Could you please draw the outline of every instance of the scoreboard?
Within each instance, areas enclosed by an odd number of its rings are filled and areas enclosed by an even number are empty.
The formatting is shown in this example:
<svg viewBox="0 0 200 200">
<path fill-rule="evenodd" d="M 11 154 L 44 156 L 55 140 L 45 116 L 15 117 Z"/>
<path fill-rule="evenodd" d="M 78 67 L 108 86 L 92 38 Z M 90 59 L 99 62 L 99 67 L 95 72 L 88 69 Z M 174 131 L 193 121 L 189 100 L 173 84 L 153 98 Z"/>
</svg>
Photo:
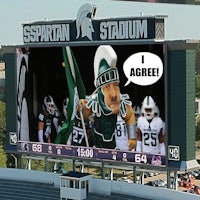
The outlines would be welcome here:
<svg viewBox="0 0 200 200">
<path fill-rule="evenodd" d="M 84 5 L 79 9 L 76 20 L 68 20 L 36 22 L 23 25 L 23 33 L 24 45 L 12 47 L 4 47 L 4 56 L 6 64 L 6 99 L 7 107 L 6 112 L 7 138 L 5 148 L 6 152 L 25 154 L 32 154 L 40 156 L 79 159 L 85 159 L 93 161 L 111 162 L 121 164 L 139 165 L 143 167 L 150 166 L 172 168 L 187 170 L 192 160 L 192 167 L 196 167 L 195 152 L 194 96 L 195 92 L 194 84 L 196 44 L 185 41 L 165 41 L 164 33 L 165 27 L 165 15 L 118 18 L 94 19 L 97 7 L 85 4 L 86 12 L 81 13 L 84 9 Z M 44 97 L 48 95 L 52 96 L 59 111 L 61 111 L 63 101 L 69 94 L 63 62 L 62 48 L 67 46 L 71 48 L 77 61 L 80 73 L 86 88 L 87 95 L 91 95 L 95 91 L 94 84 L 94 56 L 98 46 L 107 44 L 112 46 L 117 55 L 117 66 L 119 74 L 121 94 L 128 95 L 133 106 L 141 106 L 141 102 L 147 95 L 153 97 L 160 112 L 160 117 L 164 123 L 166 137 L 164 141 L 166 154 L 160 155 L 141 152 L 79 146 L 64 145 L 60 144 L 38 142 L 37 119 L 42 107 Z M 153 134 L 147 134 L 146 140 L 152 139 L 151 144 L 156 141 Z M 85 25 L 90 24 L 87 30 Z"/>
<path fill-rule="evenodd" d="M 38 155 L 43 155 L 51 157 L 72 158 L 81 159 L 85 159 L 94 161 L 111 162 L 119 162 L 131 164 L 145 164 L 155 166 L 165 167 L 166 163 L 165 156 L 150 154 L 141 153 L 128 151 L 123 151 L 107 149 L 99 148 L 86 147 L 78 146 L 51 144 L 35 142 L 19 141 L 17 145 L 17 148 L 18 152 L 22 153 Z"/>
</svg>

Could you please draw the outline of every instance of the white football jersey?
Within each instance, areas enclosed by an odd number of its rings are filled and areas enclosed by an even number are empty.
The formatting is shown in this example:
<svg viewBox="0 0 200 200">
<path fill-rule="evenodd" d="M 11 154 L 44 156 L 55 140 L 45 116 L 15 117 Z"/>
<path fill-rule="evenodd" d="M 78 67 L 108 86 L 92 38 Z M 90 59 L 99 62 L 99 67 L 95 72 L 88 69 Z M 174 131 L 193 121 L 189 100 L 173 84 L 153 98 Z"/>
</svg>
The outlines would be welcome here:
<svg viewBox="0 0 200 200">
<path fill-rule="evenodd" d="M 164 136 L 165 134 L 165 123 L 162 119 L 161 117 L 161 119 L 163 122 L 163 131 L 162 132 Z M 159 116 L 158 118 L 160 118 Z M 156 115 L 156 117 L 157 117 L 157 116 Z"/>
<path fill-rule="evenodd" d="M 128 134 L 125 121 L 124 121 L 120 115 L 118 115 L 117 120 L 115 131 L 116 145 L 116 149 L 122 150 L 124 151 L 128 151 Z"/>
<path fill-rule="evenodd" d="M 163 135 L 165 135 L 165 122 L 163 120 Z"/>
<path fill-rule="evenodd" d="M 137 124 L 137 129 L 138 127 L 141 131 L 142 135 L 142 147 L 141 151 L 147 153 L 155 154 L 159 154 L 160 152 L 159 141 L 158 136 L 160 132 L 160 131 L 163 127 L 163 122 L 161 118 L 159 117 L 154 117 L 150 122 L 146 120 L 146 118 L 142 116 L 140 117 L 139 118 Z"/>
</svg>

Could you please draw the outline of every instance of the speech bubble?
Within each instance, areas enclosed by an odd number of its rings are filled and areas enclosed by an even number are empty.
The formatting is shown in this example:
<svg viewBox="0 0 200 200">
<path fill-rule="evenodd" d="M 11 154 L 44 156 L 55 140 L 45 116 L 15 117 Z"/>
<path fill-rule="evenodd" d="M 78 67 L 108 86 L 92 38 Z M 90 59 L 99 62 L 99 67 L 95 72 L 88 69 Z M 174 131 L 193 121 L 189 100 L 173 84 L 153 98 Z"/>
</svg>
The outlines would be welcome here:
<svg viewBox="0 0 200 200">
<path fill-rule="evenodd" d="M 138 52 L 140 53 L 136 53 L 127 58 L 123 65 L 123 69 L 124 73 L 128 80 L 125 85 L 126 86 L 131 82 L 136 84 L 139 85 L 144 86 L 151 85 L 157 82 L 161 77 L 163 73 L 163 65 L 162 61 L 158 55 L 148 52 Z"/>
</svg>

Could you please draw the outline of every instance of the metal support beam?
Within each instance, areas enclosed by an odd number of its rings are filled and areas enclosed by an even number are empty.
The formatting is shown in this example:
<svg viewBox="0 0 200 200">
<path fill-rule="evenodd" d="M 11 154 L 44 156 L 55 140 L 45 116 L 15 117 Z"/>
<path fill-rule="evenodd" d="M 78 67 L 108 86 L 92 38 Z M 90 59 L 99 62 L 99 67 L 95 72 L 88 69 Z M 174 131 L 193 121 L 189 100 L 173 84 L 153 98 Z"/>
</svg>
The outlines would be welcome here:
<svg viewBox="0 0 200 200">
<path fill-rule="evenodd" d="M 133 182 L 136 183 L 137 179 L 137 173 L 136 168 L 137 167 L 133 166 Z"/>
<path fill-rule="evenodd" d="M 75 171 L 76 171 L 76 164 L 74 159 L 73 158 L 72 165 L 72 170 Z"/>
<path fill-rule="evenodd" d="M 170 188 L 171 186 L 171 179 L 170 175 L 171 171 L 170 169 L 167 169 L 167 188 Z"/>
<path fill-rule="evenodd" d="M 106 164 L 102 163 L 102 179 L 105 179 L 105 165 Z"/>
</svg>

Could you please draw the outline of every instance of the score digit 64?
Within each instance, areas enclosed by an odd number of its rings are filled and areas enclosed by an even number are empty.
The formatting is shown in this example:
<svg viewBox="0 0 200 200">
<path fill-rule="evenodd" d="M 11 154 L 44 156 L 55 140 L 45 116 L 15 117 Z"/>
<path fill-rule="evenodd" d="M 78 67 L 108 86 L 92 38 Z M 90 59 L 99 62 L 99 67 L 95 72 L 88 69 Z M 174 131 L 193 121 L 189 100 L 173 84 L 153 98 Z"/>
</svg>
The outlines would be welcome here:
<svg viewBox="0 0 200 200">
<path fill-rule="evenodd" d="M 138 163 L 145 163 L 146 165 L 147 161 L 147 155 L 143 154 L 135 154 L 135 162 Z"/>
</svg>

